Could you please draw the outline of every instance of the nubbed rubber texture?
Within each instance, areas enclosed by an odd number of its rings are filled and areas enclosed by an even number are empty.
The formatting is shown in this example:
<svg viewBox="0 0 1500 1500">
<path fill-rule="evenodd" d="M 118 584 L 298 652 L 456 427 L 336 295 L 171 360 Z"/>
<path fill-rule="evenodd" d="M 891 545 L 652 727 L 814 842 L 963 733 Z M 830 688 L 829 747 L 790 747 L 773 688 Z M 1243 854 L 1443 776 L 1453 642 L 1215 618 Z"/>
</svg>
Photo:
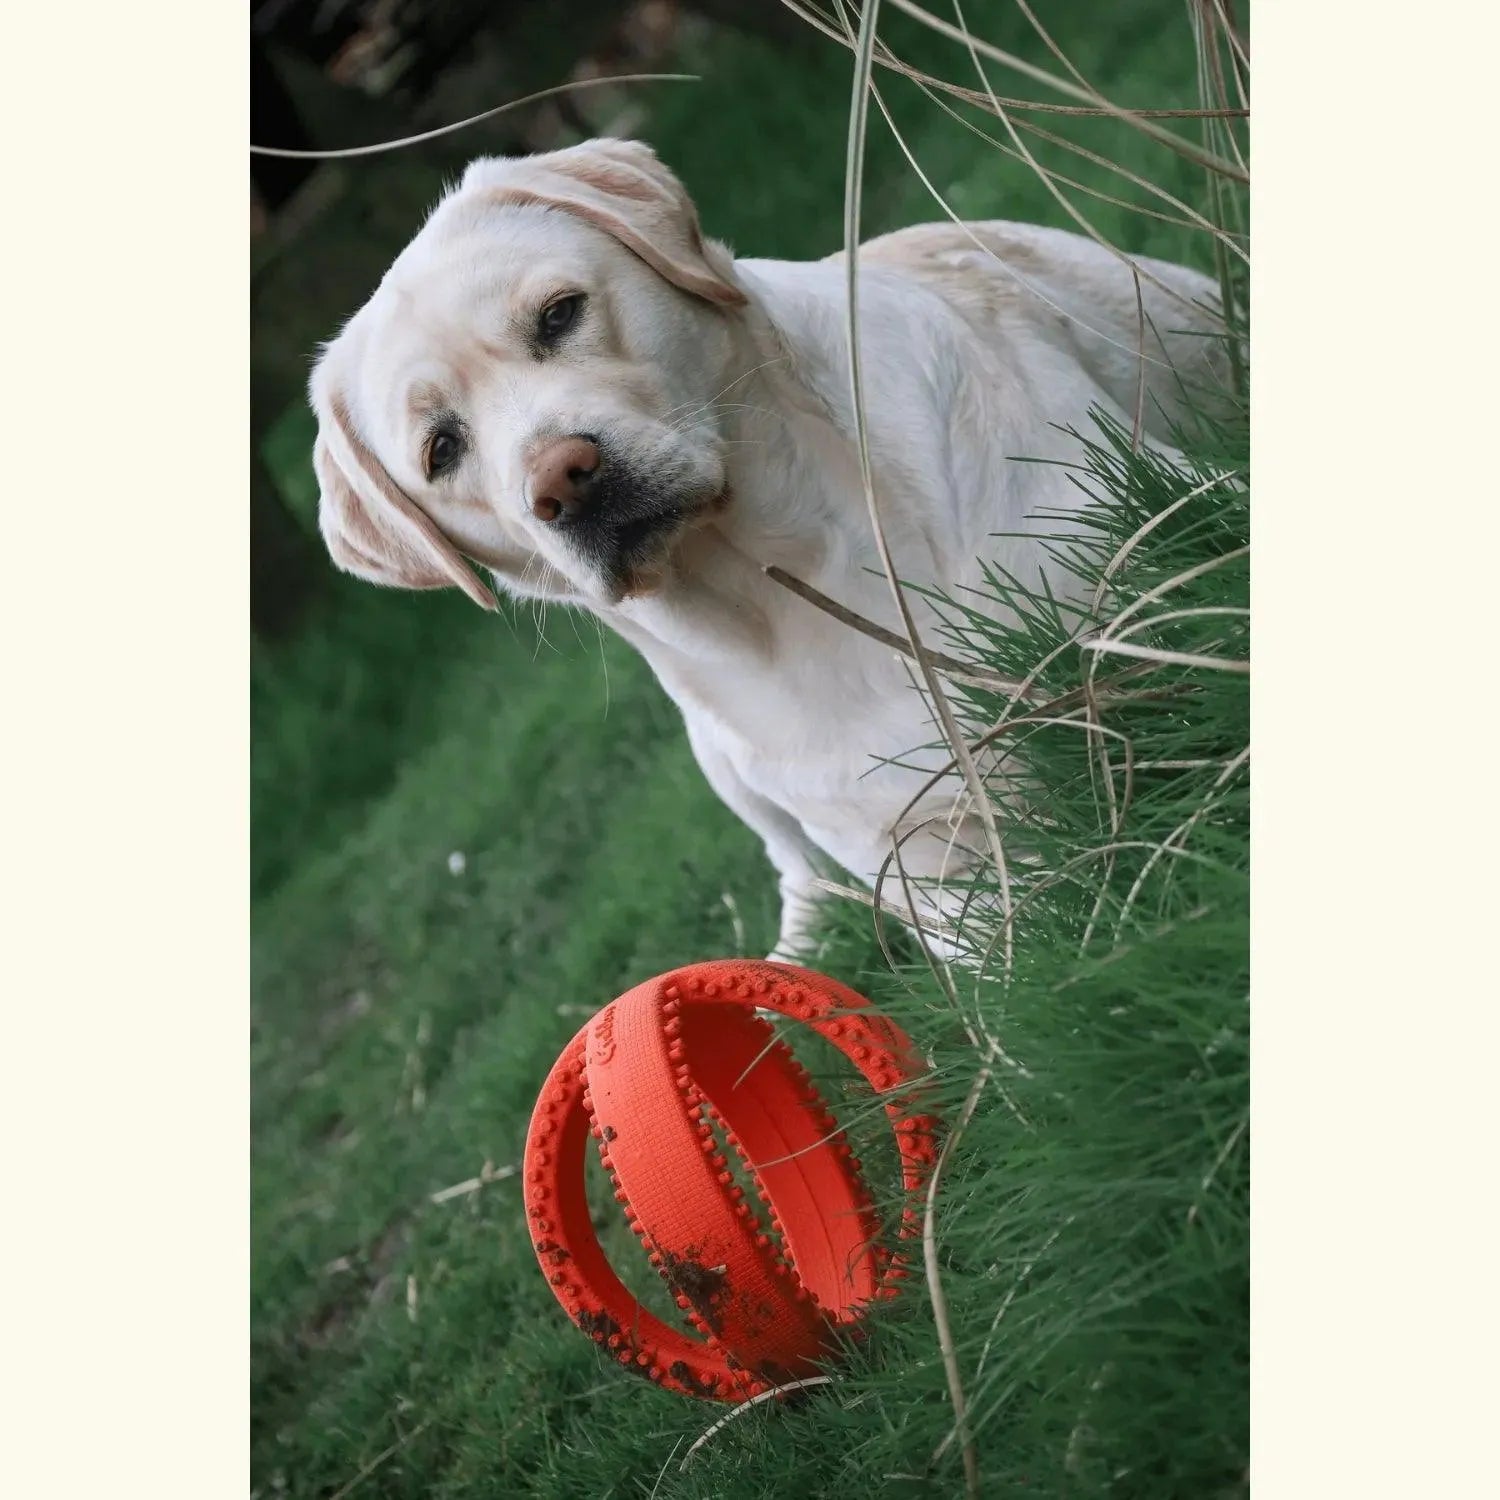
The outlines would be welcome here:
<svg viewBox="0 0 1500 1500">
<path fill-rule="evenodd" d="M 737 1402 L 813 1373 L 872 1300 L 891 1295 L 906 1272 L 901 1257 L 878 1244 L 879 1225 L 850 1148 L 806 1074 L 755 1008 L 779 1012 L 816 1030 L 843 1053 L 887 1103 L 908 1191 L 919 1189 L 933 1160 L 935 1121 L 917 1110 L 912 1088 L 922 1070 L 920 1058 L 899 1028 L 872 1013 L 865 998 L 824 975 L 791 965 L 735 959 L 691 964 L 640 984 L 601 1010 L 570 1042 L 546 1079 L 531 1120 L 524 1161 L 525 1207 L 538 1261 L 568 1316 L 624 1367 L 683 1394 Z M 699 1338 L 671 1327 L 642 1307 L 609 1265 L 593 1229 L 585 1188 L 585 1154 L 591 1133 L 628 1221 Z M 747 1202 L 714 1133 L 715 1122 L 750 1174 L 760 1203 Z M 918 1215 L 909 1207 L 902 1218 L 902 1237 L 918 1232 Z"/>
</svg>

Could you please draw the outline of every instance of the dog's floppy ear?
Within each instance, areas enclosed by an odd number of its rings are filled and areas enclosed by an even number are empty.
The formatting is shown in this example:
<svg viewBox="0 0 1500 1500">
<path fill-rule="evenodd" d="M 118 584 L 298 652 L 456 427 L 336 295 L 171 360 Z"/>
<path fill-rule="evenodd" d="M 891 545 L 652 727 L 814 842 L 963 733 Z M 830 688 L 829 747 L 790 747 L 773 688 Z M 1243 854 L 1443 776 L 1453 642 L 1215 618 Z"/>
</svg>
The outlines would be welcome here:
<svg viewBox="0 0 1500 1500">
<path fill-rule="evenodd" d="M 703 238 L 694 205 L 679 180 L 644 143 L 605 138 L 552 152 L 525 157 L 480 159 L 469 165 L 459 195 L 478 193 L 494 201 L 540 204 L 572 213 L 610 234 L 674 285 L 713 304 L 729 308 L 746 304 L 746 294 L 732 281 L 732 258 L 723 246 Z"/>
<path fill-rule="evenodd" d="M 314 376 L 313 403 L 321 425 L 314 449 L 314 466 L 320 485 L 319 526 L 331 557 L 341 569 L 378 584 L 407 589 L 459 588 L 482 609 L 496 610 L 497 601 L 431 519 L 403 491 L 357 433 L 342 395 Z"/>
</svg>

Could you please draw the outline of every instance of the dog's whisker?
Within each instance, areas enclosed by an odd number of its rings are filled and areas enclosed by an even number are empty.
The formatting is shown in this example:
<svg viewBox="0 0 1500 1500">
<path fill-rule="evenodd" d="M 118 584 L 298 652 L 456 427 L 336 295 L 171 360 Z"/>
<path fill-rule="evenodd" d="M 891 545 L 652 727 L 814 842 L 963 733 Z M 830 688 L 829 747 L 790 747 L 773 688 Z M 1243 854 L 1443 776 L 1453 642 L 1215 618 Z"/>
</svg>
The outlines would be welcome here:
<svg viewBox="0 0 1500 1500">
<path fill-rule="evenodd" d="M 703 420 L 707 407 L 678 421 L 664 424 L 678 437 L 687 436 L 690 431 L 701 426 L 706 427 L 710 435 L 718 438 L 711 424 Z M 716 414 L 737 411 L 759 414 L 774 422 L 782 420 L 778 414 L 769 408 L 744 404 L 730 404 L 717 407 Z"/>
<path fill-rule="evenodd" d="M 607 719 L 611 702 L 611 683 L 603 627 L 598 617 L 590 611 L 584 611 L 594 623 L 605 690 L 604 715 Z"/>
<path fill-rule="evenodd" d="M 698 409 L 704 409 L 719 402 L 720 398 L 744 380 L 757 373 L 774 365 L 787 362 L 790 356 L 776 356 L 753 366 L 737 376 L 701 405 Z M 693 402 L 685 402 L 669 410 L 664 416 L 668 418 L 685 408 L 693 406 Z"/>
</svg>

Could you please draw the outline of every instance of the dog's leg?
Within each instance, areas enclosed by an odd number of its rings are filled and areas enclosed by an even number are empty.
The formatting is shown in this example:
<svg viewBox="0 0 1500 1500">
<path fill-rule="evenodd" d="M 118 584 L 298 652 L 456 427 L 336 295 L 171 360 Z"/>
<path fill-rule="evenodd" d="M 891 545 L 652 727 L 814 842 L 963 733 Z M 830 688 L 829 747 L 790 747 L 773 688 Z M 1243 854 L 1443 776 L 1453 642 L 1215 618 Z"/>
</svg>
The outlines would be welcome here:
<svg viewBox="0 0 1500 1500">
<path fill-rule="evenodd" d="M 773 962 L 805 963 L 817 954 L 813 951 L 811 934 L 817 910 L 817 901 L 812 892 L 810 881 L 814 872 L 810 863 L 804 873 L 781 870 L 779 884 L 782 904 L 779 934 L 775 947 L 766 957 Z"/>
<path fill-rule="evenodd" d="M 812 882 L 818 873 L 814 860 L 817 851 L 796 818 L 745 784 L 728 757 L 689 727 L 689 739 L 701 769 L 718 796 L 745 824 L 761 837 L 769 860 L 777 872 L 781 902 L 780 926 L 777 943 L 768 957 L 774 961 L 799 961 L 809 956 L 810 936 L 817 905 Z"/>
</svg>

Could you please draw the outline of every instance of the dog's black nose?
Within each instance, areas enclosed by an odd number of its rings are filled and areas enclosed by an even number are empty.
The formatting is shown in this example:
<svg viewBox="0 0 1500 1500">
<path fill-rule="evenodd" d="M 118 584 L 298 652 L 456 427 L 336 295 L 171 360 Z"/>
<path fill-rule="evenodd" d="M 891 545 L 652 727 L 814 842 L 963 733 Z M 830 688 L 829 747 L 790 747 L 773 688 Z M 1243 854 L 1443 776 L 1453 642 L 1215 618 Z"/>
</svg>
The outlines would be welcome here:
<svg viewBox="0 0 1500 1500">
<path fill-rule="evenodd" d="M 529 464 L 527 479 L 532 511 L 540 519 L 549 523 L 581 515 L 588 507 L 592 484 L 600 466 L 601 459 L 598 445 L 590 436 L 574 435 L 550 443 L 537 452 Z"/>
</svg>

